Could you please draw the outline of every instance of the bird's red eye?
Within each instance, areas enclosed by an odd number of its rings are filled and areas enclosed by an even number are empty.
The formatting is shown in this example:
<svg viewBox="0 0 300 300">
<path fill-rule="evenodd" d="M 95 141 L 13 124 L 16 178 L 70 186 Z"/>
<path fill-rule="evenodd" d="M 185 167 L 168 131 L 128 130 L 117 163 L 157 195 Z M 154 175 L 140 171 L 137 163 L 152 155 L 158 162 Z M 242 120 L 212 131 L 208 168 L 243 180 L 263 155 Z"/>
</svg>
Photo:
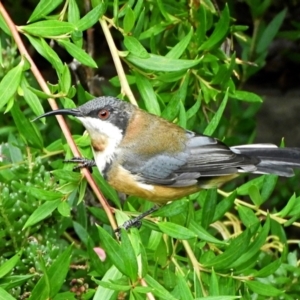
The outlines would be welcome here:
<svg viewBox="0 0 300 300">
<path fill-rule="evenodd" d="M 98 113 L 99 118 L 103 120 L 105 120 L 109 117 L 110 113 L 107 109 L 101 109 Z"/>
</svg>

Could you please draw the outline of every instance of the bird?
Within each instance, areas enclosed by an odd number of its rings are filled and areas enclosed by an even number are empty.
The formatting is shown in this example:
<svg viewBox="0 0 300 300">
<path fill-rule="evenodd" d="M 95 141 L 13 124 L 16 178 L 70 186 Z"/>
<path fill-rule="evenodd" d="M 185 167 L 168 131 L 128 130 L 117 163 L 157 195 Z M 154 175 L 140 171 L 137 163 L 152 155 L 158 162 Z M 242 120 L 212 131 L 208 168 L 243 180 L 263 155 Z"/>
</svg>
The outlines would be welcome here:
<svg viewBox="0 0 300 300">
<path fill-rule="evenodd" d="M 279 148 L 273 144 L 253 144 L 233 146 L 230 147 L 215 137 L 199 134 L 185 129 L 156 115 L 147 112 L 130 103 L 111 96 L 102 96 L 89 101 L 76 108 L 54 110 L 43 114 L 35 119 L 56 115 L 70 115 L 80 120 L 90 136 L 94 159 L 74 158 L 68 161 L 82 163 L 84 167 L 96 166 L 104 178 L 113 188 L 122 193 L 139 197 L 154 202 L 160 206 L 172 201 L 177 200 L 204 189 L 218 188 L 226 182 L 233 179 L 243 173 L 266 174 L 273 174 L 285 177 L 290 177 L 294 175 L 293 168 L 300 168 L 300 148 Z M 137 222 L 143 217 L 138 217 Z M 151 209 L 149 213 L 155 210 Z"/>
</svg>

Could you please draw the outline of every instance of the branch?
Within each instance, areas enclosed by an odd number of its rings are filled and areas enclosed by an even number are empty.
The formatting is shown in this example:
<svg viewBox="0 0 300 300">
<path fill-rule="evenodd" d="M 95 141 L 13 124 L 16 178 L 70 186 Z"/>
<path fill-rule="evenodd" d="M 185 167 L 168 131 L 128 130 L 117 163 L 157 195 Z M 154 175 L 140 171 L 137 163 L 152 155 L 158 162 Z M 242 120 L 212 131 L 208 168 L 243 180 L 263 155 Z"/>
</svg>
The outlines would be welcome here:
<svg viewBox="0 0 300 300">
<path fill-rule="evenodd" d="M 131 103 L 137 106 L 138 106 L 136 100 L 128 83 L 122 64 L 115 44 L 107 24 L 105 19 L 101 18 L 99 22 L 101 26 L 107 42 L 112 56 L 120 82 L 121 86 L 121 93 L 124 93 L 128 98 Z"/>
</svg>

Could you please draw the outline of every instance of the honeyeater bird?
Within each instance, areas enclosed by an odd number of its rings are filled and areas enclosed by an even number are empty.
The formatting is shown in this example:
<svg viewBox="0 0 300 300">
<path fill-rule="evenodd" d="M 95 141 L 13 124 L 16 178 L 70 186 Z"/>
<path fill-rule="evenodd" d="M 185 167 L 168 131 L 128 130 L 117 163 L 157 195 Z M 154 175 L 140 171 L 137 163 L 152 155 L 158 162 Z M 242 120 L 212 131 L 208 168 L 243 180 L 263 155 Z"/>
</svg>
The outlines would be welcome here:
<svg viewBox="0 0 300 300">
<path fill-rule="evenodd" d="M 53 115 L 72 115 L 80 120 L 90 135 L 94 161 L 75 158 L 71 161 L 82 162 L 84 166 L 95 164 L 108 183 L 119 192 L 140 197 L 161 204 L 176 200 L 200 190 L 218 187 L 225 182 L 234 178 L 241 173 L 274 174 L 281 176 L 289 177 L 293 175 L 293 168 L 300 168 L 300 148 L 280 148 L 272 144 L 253 144 L 228 147 L 224 143 L 213 137 L 198 134 L 180 127 L 162 118 L 142 110 L 131 104 L 113 97 L 103 96 L 87 102 L 75 109 L 63 109 L 47 112 L 36 119 Z"/>
</svg>

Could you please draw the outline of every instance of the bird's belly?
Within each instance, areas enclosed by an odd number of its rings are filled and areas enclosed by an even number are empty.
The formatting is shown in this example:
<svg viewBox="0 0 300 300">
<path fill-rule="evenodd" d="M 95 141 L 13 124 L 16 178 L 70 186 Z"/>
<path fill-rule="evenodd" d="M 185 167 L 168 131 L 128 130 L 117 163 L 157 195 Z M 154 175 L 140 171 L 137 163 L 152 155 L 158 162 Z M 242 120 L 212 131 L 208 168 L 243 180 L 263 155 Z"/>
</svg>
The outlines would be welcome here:
<svg viewBox="0 0 300 300">
<path fill-rule="evenodd" d="M 162 204 L 166 203 L 170 201 L 176 200 L 188 195 L 196 192 L 200 190 L 200 187 L 197 185 L 186 187 L 173 187 L 153 185 L 137 182 L 137 176 L 130 174 L 130 172 L 120 166 L 116 167 L 112 167 L 106 175 L 107 180 L 110 185 L 118 191 L 126 194 L 135 196 L 140 197 L 153 202 Z"/>
</svg>

